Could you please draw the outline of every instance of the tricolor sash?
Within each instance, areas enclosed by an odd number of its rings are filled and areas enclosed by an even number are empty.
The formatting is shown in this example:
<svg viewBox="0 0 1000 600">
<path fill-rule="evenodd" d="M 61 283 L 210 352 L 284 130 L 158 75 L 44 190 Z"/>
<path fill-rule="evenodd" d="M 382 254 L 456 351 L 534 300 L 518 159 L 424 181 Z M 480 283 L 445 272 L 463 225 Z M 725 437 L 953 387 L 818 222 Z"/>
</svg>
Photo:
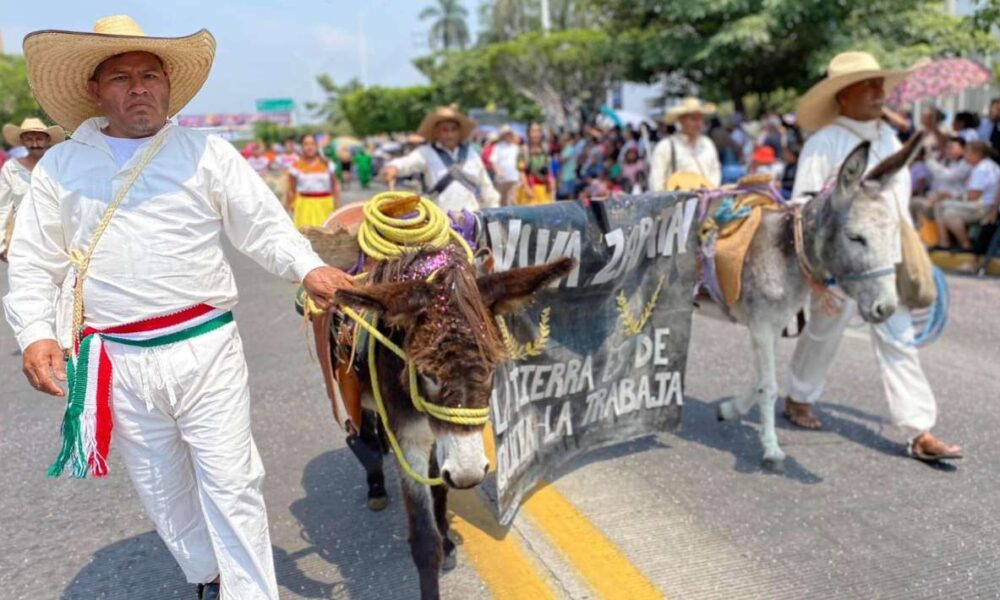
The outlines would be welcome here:
<svg viewBox="0 0 1000 600">
<path fill-rule="evenodd" d="M 68 462 L 72 461 L 72 475 L 77 478 L 85 478 L 89 472 L 96 477 L 103 477 L 108 473 L 107 462 L 113 425 L 111 410 L 112 364 L 104 346 L 105 341 L 140 347 L 154 347 L 167 345 L 199 336 L 219 328 L 233 321 L 232 312 L 202 304 L 171 314 L 101 330 L 85 327 L 75 341 L 73 353 L 67 365 L 68 393 L 67 406 L 62 425 L 62 447 L 58 457 L 48 470 L 48 476 L 57 477 L 62 473 Z"/>
</svg>

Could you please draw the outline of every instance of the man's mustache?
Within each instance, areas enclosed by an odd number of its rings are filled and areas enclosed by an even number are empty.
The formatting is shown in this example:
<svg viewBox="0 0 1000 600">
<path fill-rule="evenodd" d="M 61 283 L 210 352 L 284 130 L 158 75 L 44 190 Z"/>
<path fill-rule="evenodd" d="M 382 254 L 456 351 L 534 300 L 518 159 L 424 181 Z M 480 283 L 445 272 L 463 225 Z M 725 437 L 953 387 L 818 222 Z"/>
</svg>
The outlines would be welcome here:
<svg viewBox="0 0 1000 600">
<path fill-rule="evenodd" d="M 42 145 L 33 145 L 31 146 L 25 146 L 26 149 L 30 151 L 31 150 L 42 150 L 46 148 L 48 146 Z"/>
</svg>

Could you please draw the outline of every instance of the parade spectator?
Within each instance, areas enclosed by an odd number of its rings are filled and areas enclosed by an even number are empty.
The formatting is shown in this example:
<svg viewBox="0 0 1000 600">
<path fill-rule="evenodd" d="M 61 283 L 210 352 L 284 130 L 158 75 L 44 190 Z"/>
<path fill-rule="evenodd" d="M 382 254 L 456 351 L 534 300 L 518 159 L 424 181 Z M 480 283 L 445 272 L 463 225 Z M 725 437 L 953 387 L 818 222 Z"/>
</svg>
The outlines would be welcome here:
<svg viewBox="0 0 1000 600">
<path fill-rule="evenodd" d="M 943 199 L 936 205 L 935 215 L 939 236 L 940 249 L 952 249 L 951 236 L 958 242 L 957 250 L 964 252 L 973 252 L 973 247 L 967 231 L 967 225 L 990 224 L 996 221 L 997 207 L 996 203 L 1000 189 L 1000 167 L 990 156 L 991 150 L 989 145 L 981 140 L 966 144 L 965 159 L 972 167 L 963 195 L 957 196 L 949 196 Z"/>
<path fill-rule="evenodd" d="M 956 113 L 953 119 L 952 124 L 952 128 L 955 134 L 965 140 L 967 143 L 979 140 L 977 129 L 979 125 L 979 118 L 975 113 L 965 111 Z"/>
<path fill-rule="evenodd" d="M 501 206 L 510 206 L 514 204 L 517 197 L 521 177 L 518 168 L 518 160 L 519 148 L 516 142 L 517 136 L 509 126 L 505 125 L 500 129 L 500 140 L 494 147 L 491 157 L 495 170 L 496 187 L 499 193 Z"/>
<path fill-rule="evenodd" d="M 428 141 L 416 148 L 407 155 L 390 161 L 383 171 L 386 179 L 392 187 L 399 175 L 419 174 L 422 178 L 422 186 L 439 207 L 446 211 L 477 211 L 481 208 L 497 206 L 501 197 L 493 184 L 478 153 L 471 149 L 467 141 L 475 126 L 474 122 L 452 105 L 440 107 L 424 117 L 418 130 L 419 136 Z"/>
<path fill-rule="evenodd" d="M 960 197 L 964 193 L 966 183 L 973 166 L 965 160 L 965 140 L 960 137 L 953 136 L 946 142 L 944 154 L 939 161 L 932 153 L 925 153 L 925 165 L 930 178 L 929 187 L 926 193 L 918 195 L 915 191 L 911 203 L 911 211 L 914 216 L 921 215 L 927 219 L 934 219 L 934 206 L 941 200 Z"/>
<path fill-rule="evenodd" d="M 921 128 L 930 134 L 923 141 L 925 148 L 930 152 L 939 154 L 944 150 L 948 137 L 942 130 L 941 126 L 947 116 L 939 109 L 932 105 L 923 108 L 921 111 L 920 124 Z"/>
<path fill-rule="evenodd" d="M 249 149 L 251 153 L 247 160 L 253 170 L 263 177 L 270 167 L 270 162 L 265 154 L 266 145 L 261 141 L 251 142 L 247 145 L 253 146 Z"/>
<path fill-rule="evenodd" d="M 537 123 L 532 123 L 529 128 L 526 142 L 520 151 L 519 166 L 521 173 L 521 190 L 518 204 L 541 204 L 551 202 L 555 199 L 555 180 L 552 174 L 551 159 L 541 125 Z"/>
<path fill-rule="evenodd" d="M 636 187 L 640 175 L 644 175 L 648 170 L 646 162 L 640 157 L 638 147 L 632 147 L 626 151 L 623 162 L 621 166 L 621 176 L 625 189 L 631 190 Z M 645 176 L 642 180 L 645 181 Z"/>
<path fill-rule="evenodd" d="M 925 196 L 929 191 L 931 179 L 930 172 L 927 166 L 927 153 L 925 148 L 921 148 L 910 165 L 909 170 L 912 194 L 911 205 L 911 211 L 914 207 L 914 201 L 919 197 Z M 916 222 L 916 215 L 913 220 Z"/>
<path fill-rule="evenodd" d="M 776 153 L 773 147 L 769 145 L 763 145 L 756 148 L 751 156 L 751 162 L 748 169 L 748 174 L 755 175 L 761 174 L 770 176 L 774 181 L 780 181 L 781 177 L 784 172 L 784 164 L 777 159 Z"/>
<path fill-rule="evenodd" d="M 562 146 L 560 153 L 560 164 L 559 183 L 557 194 L 559 199 L 573 199 L 579 190 L 578 183 L 578 177 L 579 157 L 582 149 L 580 137 L 573 133 L 563 135 Z"/>
<path fill-rule="evenodd" d="M 801 148 L 798 143 L 791 143 L 786 145 L 783 151 L 784 168 L 781 179 L 781 190 L 782 196 L 786 199 L 791 199 L 797 171 L 798 161 Z"/>
<path fill-rule="evenodd" d="M 993 157 L 1000 157 L 1000 97 L 993 98 L 989 106 L 987 117 L 981 120 L 978 132 L 979 139 L 990 144 L 993 152 Z"/>
<path fill-rule="evenodd" d="M 666 182 L 673 173 L 684 171 L 699 173 L 714 187 L 721 184 L 721 167 L 717 149 L 710 139 L 702 133 L 705 116 L 715 113 L 715 104 L 705 103 L 695 97 L 688 97 L 667 111 L 666 120 L 668 124 L 679 124 L 680 131 L 660 141 L 654 150 L 650 166 L 650 186 L 653 191 L 660 191 L 665 189 Z"/>
</svg>

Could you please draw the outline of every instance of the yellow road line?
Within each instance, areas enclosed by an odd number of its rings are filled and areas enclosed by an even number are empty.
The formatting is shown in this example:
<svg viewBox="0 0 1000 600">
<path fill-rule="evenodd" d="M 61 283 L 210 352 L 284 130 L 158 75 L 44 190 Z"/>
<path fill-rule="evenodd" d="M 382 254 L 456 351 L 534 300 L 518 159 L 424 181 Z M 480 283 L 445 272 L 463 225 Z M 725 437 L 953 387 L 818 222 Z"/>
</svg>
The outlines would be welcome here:
<svg viewBox="0 0 1000 600">
<path fill-rule="evenodd" d="M 539 575 L 540 570 L 536 562 L 530 558 L 513 534 L 506 531 L 498 525 L 492 513 L 473 492 L 452 492 L 448 493 L 450 507 L 456 514 L 450 526 L 465 539 L 461 548 L 482 581 L 486 584 L 495 600 L 554 600 L 558 597 L 547 581 Z"/>
<path fill-rule="evenodd" d="M 644 600 L 661 599 L 665 596 L 581 513 L 551 484 L 544 481 L 523 505 L 523 509 L 594 590 L 607 600 Z M 492 432 L 488 424 L 484 432 L 484 446 L 492 467 L 496 463 Z"/>
</svg>

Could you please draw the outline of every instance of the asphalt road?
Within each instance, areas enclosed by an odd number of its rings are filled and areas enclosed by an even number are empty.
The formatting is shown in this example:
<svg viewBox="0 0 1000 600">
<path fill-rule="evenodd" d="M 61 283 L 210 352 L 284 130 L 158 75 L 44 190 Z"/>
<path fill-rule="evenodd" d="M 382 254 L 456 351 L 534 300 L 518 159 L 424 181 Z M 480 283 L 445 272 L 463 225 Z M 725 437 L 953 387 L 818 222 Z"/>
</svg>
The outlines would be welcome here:
<svg viewBox="0 0 1000 600">
<path fill-rule="evenodd" d="M 991 436 L 999 430 L 1000 282 L 952 277 L 952 320 L 942 340 L 921 353 L 926 372 L 939 398 L 939 435 L 965 444 L 968 456 L 955 467 L 933 468 L 903 457 L 903 435 L 888 424 L 878 371 L 865 329 L 849 332 L 832 371 L 821 414 L 827 429 L 821 432 L 795 431 L 780 423 L 779 436 L 790 460 L 783 476 L 761 472 L 756 409 L 744 423 L 715 423 L 716 402 L 742 389 L 751 376 L 747 332 L 706 312 L 695 315 L 682 429 L 593 453 L 569 465 L 553 485 L 650 585 L 670 599 L 791 598 L 1000 598 L 1000 449 Z M 398 484 L 392 481 L 390 509 L 375 515 L 364 508 L 364 478 L 334 426 L 302 321 L 292 309 L 293 286 L 271 277 L 243 256 L 233 257 L 242 299 L 236 313 L 250 367 L 256 436 L 268 473 L 265 489 L 282 598 L 416 599 L 416 573 L 410 561 Z M 111 459 L 112 475 L 103 481 L 46 480 L 43 473 L 55 450 L 63 402 L 38 395 L 24 382 L 13 336 L 5 326 L 0 331 L 0 579 L 0 597 L 7 599 L 127 599 L 194 598 L 192 590 L 151 528 L 116 456 Z M 602 596 L 546 532 L 546 523 L 522 512 L 510 534 L 554 597 L 597 598 Z M 490 570 L 506 568 L 478 536 L 467 535 L 457 568 L 442 579 L 446 599 L 502 597 Z M 787 362 L 793 342 L 781 342 L 779 365 Z M 0 266 L 0 290 L 6 291 L 6 269 Z"/>
</svg>

